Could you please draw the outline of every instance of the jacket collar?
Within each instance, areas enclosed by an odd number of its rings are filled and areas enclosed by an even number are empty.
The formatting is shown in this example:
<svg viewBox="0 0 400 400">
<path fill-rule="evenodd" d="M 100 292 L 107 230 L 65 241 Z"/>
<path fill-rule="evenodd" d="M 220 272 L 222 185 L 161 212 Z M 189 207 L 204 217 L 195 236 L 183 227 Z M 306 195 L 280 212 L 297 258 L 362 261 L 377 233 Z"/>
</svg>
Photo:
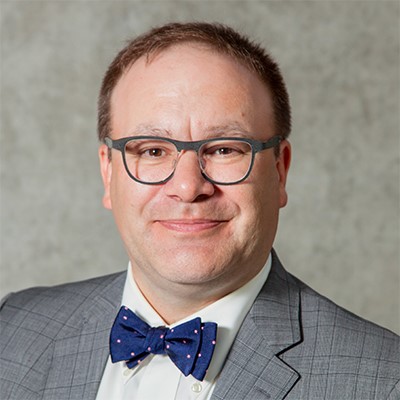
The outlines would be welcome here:
<svg viewBox="0 0 400 400">
<path fill-rule="evenodd" d="M 283 354 L 302 342 L 302 334 L 300 316 L 300 290 L 293 278 L 283 268 L 275 252 L 272 251 L 273 260 L 269 277 L 244 321 L 235 341 L 232 347 L 218 381 L 212 397 L 214 399 L 230 399 L 234 398 L 247 399 L 263 398 L 276 400 L 285 398 L 300 378 L 299 374 L 280 358 Z"/>
</svg>

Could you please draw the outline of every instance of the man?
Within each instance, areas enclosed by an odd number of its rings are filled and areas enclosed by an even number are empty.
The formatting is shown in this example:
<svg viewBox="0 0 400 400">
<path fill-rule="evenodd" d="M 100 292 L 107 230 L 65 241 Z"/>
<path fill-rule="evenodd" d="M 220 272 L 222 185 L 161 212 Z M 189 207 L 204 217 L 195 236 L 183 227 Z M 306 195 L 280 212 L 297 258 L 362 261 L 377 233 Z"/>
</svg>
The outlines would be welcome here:
<svg viewBox="0 0 400 400">
<path fill-rule="evenodd" d="M 105 76 L 99 99 L 100 166 L 105 190 L 102 204 L 112 211 L 130 260 L 127 272 L 57 287 L 32 289 L 7 297 L 2 308 L 1 352 L 2 356 L 1 392 L 4 399 L 298 399 L 398 399 L 400 395 L 400 340 L 395 334 L 351 314 L 315 292 L 283 269 L 272 247 L 277 227 L 279 210 L 288 201 L 285 187 L 290 161 L 290 111 L 287 93 L 278 66 L 261 48 L 227 27 L 202 23 L 168 24 L 131 41 L 117 56 Z"/>
</svg>

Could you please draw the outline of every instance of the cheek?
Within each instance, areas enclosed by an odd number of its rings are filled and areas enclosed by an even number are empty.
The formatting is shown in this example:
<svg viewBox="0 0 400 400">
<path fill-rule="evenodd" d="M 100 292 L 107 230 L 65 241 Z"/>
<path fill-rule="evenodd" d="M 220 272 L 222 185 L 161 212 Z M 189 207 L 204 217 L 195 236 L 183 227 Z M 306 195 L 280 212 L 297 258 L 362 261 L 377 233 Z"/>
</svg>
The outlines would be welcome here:
<svg viewBox="0 0 400 400">
<path fill-rule="evenodd" d="M 269 165 L 269 169 L 265 168 L 254 171 L 256 172 L 248 182 L 248 187 L 244 186 L 240 195 L 241 199 L 240 203 L 241 209 L 241 221 L 246 228 L 246 231 L 254 237 L 261 232 L 273 230 L 277 221 L 280 206 L 281 196 L 279 185 L 279 176 Z"/>
<path fill-rule="evenodd" d="M 257 230 L 258 222 L 262 208 L 262 202 L 263 198 L 257 187 L 252 183 L 247 183 L 236 187 L 234 191 L 229 196 L 236 205 L 238 210 L 235 226 L 231 235 L 235 236 L 240 235 L 240 239 L 242 240 L 246 237 L 253 236 L 254 231 Z"/>
<path fill-rule="evenodd" d="M 122 165 L 122 168 L 114 168 L 113 170 L 110 187 L 110 194 L 112 209 L 114 215 L 119 226 L 124 226 L 128 224 L 133 228 L 134 228 L 136 224 L 140 224 L 141 221 L 138 217 L 142 215 L 146 206 L 151 200 L 155 196 L 156 188 L 152 186 L 139 184 L 131 179 L 127 174 Z"/>
</svg>

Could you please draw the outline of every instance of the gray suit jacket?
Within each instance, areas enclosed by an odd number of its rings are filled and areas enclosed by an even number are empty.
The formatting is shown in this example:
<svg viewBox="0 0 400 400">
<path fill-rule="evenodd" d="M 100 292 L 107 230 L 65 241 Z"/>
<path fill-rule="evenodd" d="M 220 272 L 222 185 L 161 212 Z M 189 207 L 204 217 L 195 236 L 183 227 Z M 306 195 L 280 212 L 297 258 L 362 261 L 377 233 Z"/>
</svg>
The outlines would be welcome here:
<svg viewBox="0 0 400 400">
<path fill-rule="evenodd" d="M 239 400 L 292 399 L 300 400 L 323 399 L 345 400 L 350 399 L 369 400 L 400 399 L 400 341 L 397 335 L 362 319 L 342 309 L 317 293 L 285 271 L 274 252 L 270 276 L 247 315 L 232 347 L 214 390 L 213 399 Z M 119 308 L 126 274 L 120 273 L 96 279 L 54 287 L 30 289 L 11 296 L 5 302 L 1 311 L 0 351 L 1 355 L 0 399 L 93 400 L 96 395 L 109 352 L 108 339 L 111 326 Z"/>
</svg>

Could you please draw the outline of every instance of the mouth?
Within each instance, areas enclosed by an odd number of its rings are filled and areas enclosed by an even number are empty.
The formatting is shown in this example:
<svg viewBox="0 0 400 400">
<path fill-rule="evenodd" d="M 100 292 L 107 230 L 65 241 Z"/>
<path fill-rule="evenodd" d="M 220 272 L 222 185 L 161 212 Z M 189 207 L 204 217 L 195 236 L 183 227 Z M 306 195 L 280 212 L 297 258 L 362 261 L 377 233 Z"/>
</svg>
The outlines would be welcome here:
<svg viewBox="0 0 400 400">
<path fill-rule="evenodd" d="M 176 220 L 160 220 L 156 221 L 162 226 L 167 229 L 172 231 L 186 233 L 198 233 L 211 230 L 217 228 L 228 221 L 222 220 L 198 219 L 193 220 L 191 219 L 178 219 Z"/>
</svg>

